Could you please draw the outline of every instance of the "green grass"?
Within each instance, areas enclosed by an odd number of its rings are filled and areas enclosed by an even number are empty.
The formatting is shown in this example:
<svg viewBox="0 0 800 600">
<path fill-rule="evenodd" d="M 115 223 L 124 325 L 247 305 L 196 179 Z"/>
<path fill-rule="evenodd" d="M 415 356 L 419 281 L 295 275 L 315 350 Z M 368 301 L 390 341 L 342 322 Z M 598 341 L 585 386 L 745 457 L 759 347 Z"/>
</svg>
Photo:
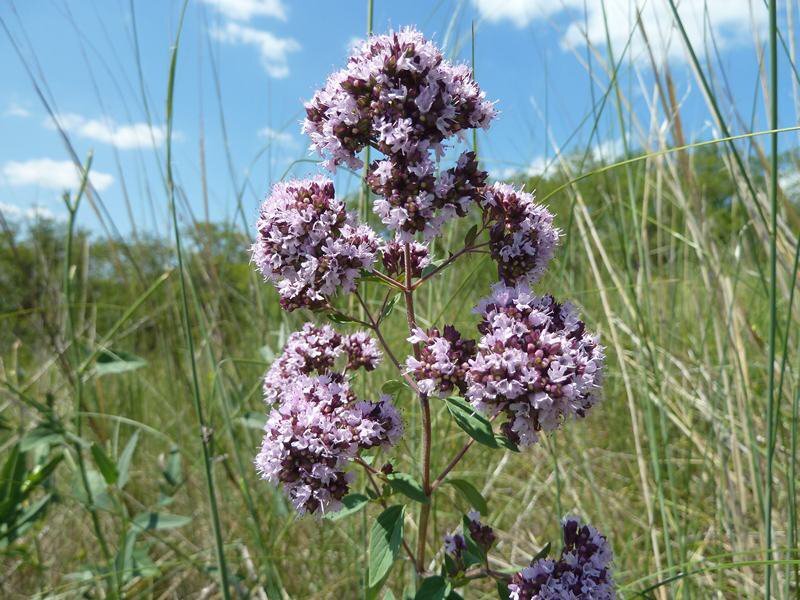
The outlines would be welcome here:
<svg viewBox="0 0 800 600">
<path fill-rule="evenodd" d="M 622 598 L 798 597 L 797 513 L 798 407 L 800 403 L 799 309 L 796 300 L 800 214 L 776 183 L 779 160 L 797 167 L 795 155 L 778 156 L 773 134 L 735 128 L 709 82 L 714 73 L 692 53 L 698 86 L 707 90 L 709 114 L 724 137 L 705 144 L 687 144 L 665 91 L 656 118 L 669 124 L 665 135 L 637 136 L 658 129 L 636 121 L 616 74 L 627 67 L 626 48 L 602 48 L 615 58 L 604 65 L 596 106 L 583 122 L 594 133 L 602 119 L 614 119 L 623 139 L 629 136 L 642 150 L 613 165 L 594 163 L 587 152 L 559 159 L 553 176 L 525 181 L 553 210 L 566 234 L 553 268 L 536 289 L 577 302 L 589 327 L 599 332 L 609 354 L 604 401 L 584 421 L 570 424 L 531 452 L 503 454 L 473 447 L 452 474 L 475 483 L 489 501 L 491 523 L 499 534 L 497 569 L 525 563 L 550 540 L 557 546 L 558 518 L 574 511 L 594 524 L 611 539 Z M 0 245 L 2 308 L 0 322 L 0 465 L 20 451 L 23 476 L 59 456 L 56 468 L 20 505 L 22 510 L 47 497 L 44 511 L 2 538 L 3 596 L 184 597 L 196 595 L 281 598 L 359 598 L 364 594 L 367 540 L 378 507 L 335 523 L 296 518 L 279 491 L 258 480 L 250 462 L 260 439 L 261 376 L 289 333 L 311 316 L 279 311 L 275 293 L 252 272 L 246 252 L 250 237 L 241 201 L 250 182 L 235 182 L 240 210 L 233 223 L 208 224 L 178 211 L 170 158 L 166 158 L 163 201 L 174 209 L 175 239 L 106 239 L 46 223 L 27 233 L 5 229 Z M 485 255 L 473 255 L 457 262 L 416 293 L 417 318 L 423 325 L 450 323 L 472 332 L 476 319 L 469 311 L 497 277 Z M 468 505 L 452 486 L 441 486 L 433 497 L 427 555 L 436 557 L 442 536 L 457 526 Z M 409 436 L 384 459 L 420 478 L 419 402 L 402 393 L 399 399 Z M 433 401 L 432 471 L 437 474 L 466 441 L 441 402 Z M 397 377 L 388 361 L 375 372 L 359 375 L 355 388 L 364 397 L 376 396 L 384 380 Z M 386 321 L 385 334 L 390 345 L 407 353 L 405 312 L 398 307 Z M 439 257 L 458 249 L 472 221 L 468 218 L 450 228 L 436 248 Z M 389 585 L 398 597 L 414 579 L 410 562 L 396 564 Z M 373 314 L 383 302 L 385 287 L 369 282 L 360 288 Z M 772 36 L 770 65 L 781 49 L 792 68 L 769 77 L 795 76 L 790 52 Z M 89 449 L 93 442 L 111 459 L 118 478 Z M 342 308 L 355 315 L 361 310 L 355 299 L 342 299 Z M 170 80 L 183 66 L 176 45 Z M 365 210 L 366 194 L 354 195 L 352 208 Z M 467 597 L 495 597 L 489 584 Z M 405 533 L 412 547 L 417 533 L 410 518 Z M 170 110 L 180 111 L 181 99 L 168 94 Z M 668 72 L 652 73 L 666 91 Z"/>
</svg>

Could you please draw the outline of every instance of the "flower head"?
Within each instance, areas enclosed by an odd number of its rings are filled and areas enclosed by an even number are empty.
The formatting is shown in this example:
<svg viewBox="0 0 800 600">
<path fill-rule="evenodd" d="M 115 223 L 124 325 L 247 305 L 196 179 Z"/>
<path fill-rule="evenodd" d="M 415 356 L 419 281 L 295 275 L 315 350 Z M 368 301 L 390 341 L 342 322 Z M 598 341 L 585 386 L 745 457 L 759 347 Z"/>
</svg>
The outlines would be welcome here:
<svg viewBox="0 0 800 600">
<path fill-rule="evenodd" d="M 381 360 L 382 354 L 378 347 L 376 340 L 364 330 L 342 337 L 342 347 L 347 356 L 348 360 L 346 367 L 347 370 L 354 370 L 362 367 L 368 371 L 372 371 L 377 367 Z"/>
<path fill-rule="evenodd" d="M 599 390 L 604 359 L 603 349 L 597 337 L 588 333 L 575 308 L 569 303 L 560 304 L 550 296 L 534 296 L 527 286 L 508 287 L 498 282 L 493 288 L 491 296 L 481 301 L 475 310 L 484 317 L 478 327 L 483 336 L 478 343 L 477 355 L 470 360 L 466 380 L 468 386 L 467 397 L 476 408 L 486 414 L 505 413 L 508 419 L 502 428 L 509 438 L 522 446 L 530 446 L 539 440 L 539 431 L 554 431 L 565 419 L 584 417 L 590 408 L 599 401 Z"/>
<path fill-rule="evenodd" d="M 559 237 L 559 230 L 553 226 L 553 216 L 547 208 L 536 203 L 533 194 L 518 190 L 508 184 L 497 183 L 486 188 L 480 201 L 482 207 L 493 223 L 490 232 L 490 248 L 493 259 L 497 262 L 500 279 L 509 286 L 519 283 L 535 283 L 542 275 L 553 256 Z"/>
<path fill-rule="evenodd" d="M 346 211 L 343 201 L 334 198 L 334 184 L 328 179 L 317 177 L 313 179 L 275 184 L 268 199 L 262 204 L 257 225 L 258 237 L 252 248 L 253 261 L 267 280 L 275 283 L 281 298 L 281 305 L 288 310 L 304 307 L 314 309 L 324 306 L 328 298 L 340 290 L 352 292 L 361 269 L 371 270 L 376 259 L 379 242 L 373 230 L 366 225 L 357 223 L 353 214 Z"/>
<path fill-rule="evenodd" d="M 612 600 L 616 597 L 610 566 L 613 559 L 613 554 L 605 537 L 589 524 L 583 525 L 577 517 L 566 517 L 562 523 L 564 546 L 559 560 L 543 558 L 535 561 L 528 567 L 514 575 L 508 587 L 511 600 L 539 600 L 558 599 L 583 600 Z"/>
<path fill-rule="evenodd" d="M 455 166 L 435 176 L 435 165 L 426 154 L 392 156 L 372 163 L 367 174 L 367 181 L 372 191 L 380 197 L 374 202 L 374 209 L 388 228 L 395 231 L 403 241 L 409 241 L 415 233 L 423 233 L 427 240 L 436 235 L 444 223 L 453 218 L 465 216 L 474 202 L 478 201 L 488 173 L 479 168 L 474 152 L 466 151 L 460 155 Z"/>
<path fill-rule="evenodd" d="M 431 328 L 427 332 L 417 327 L 408 341 L 420 344 L 420 357 L 408 356 L 406 363 L 407 370 L 417 381 L 420 391 L 426 394 L 437 394 L 442 397 L 446 396 L 456 390 L 462 393 L 466 390 L 466 374 L 469 367 L 469 361 L 475 354 L 475 341 L 463 338 L 453 325 L 445 325 L 443 335 L 437 328 Z"/>
<path fill-rule="evenodd" d="M 404 250 L 404 243 L 396 238 L 388 242 L 381 248 L 383 265 L 389 275 L 395 276 L 405 273 Z M 423 269 L 430 264 L 430 258 L 429 249 L 427 245 L 415 241 L 409 242 L 412 277 L 417 277 L 421 276 Z"/>
<path fill-rule="evenodd" d="M 343 163 L 354 169 L 362 165 L 356 154 L 368 144 L 387 155 L 409 155 L 430 150 L 441 150 L 441 142 L 468 129 L 487 126 L 497 112 L 475 82 L 469 68 L 464 65 L 454 65 L 445 59 L 439 49 L 412 27 L 384 35 L 372 35 L 353 51 L 345 68 L 330 76 L 325 86 L 305 105 L 306 115 L 302 130 L 310 135 L 313 148 L 328 159 L 327 166 L 332 169 Z"/>
<path fill-rule="evenodd" d="M 293 333 L 289 336 L 282 352 L 273 362 L 264 379 L 264 392 L 266 404 L 272 404 L 279 401 L 292 380 L 303 376 L 329 374 L 335 370 L 335 362 L 344 353 L 348 359 L 343 369 L 349 372 L 362 367 L 368 370 L 374 369 L 380 361 L 381 354 L 374 339 L 363 331 L 344 336 L 338 333 L 329 325 L 316 326 L 312 323 L 305 323 L 302 329 Z"/>
<path fill-rule="evenodd" d="M 334 374 L 311 377 L 302 375 L 286 383 L 280 404 L 271 411 L 266 424 L 261 449 L 255 459 L 256 468 L 262 478 L 281 486 L 299 513 L 324 513 L 341 509 L 341 499 L 348 491 L 352 476 L 345 470 L 360 450 L 394 444 L 402 433 L 402 424 L 396 410 L 386 396 L 376 403 L 357 401 L 344 376 Z"/>
</svg>

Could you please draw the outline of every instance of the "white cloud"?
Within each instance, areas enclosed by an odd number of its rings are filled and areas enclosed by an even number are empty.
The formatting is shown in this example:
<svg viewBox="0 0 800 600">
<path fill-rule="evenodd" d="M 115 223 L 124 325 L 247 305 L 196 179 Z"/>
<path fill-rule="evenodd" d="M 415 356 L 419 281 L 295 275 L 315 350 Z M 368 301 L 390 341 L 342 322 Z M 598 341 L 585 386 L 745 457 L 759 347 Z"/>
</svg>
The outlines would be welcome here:
<svg viewBox="0 0 800 600">
<path fill-rule="evenodd" d="M 5 218 L 15 220 L 26 220 L 30 221 L 49 220 L 63 220 L 64 215 L 60 213 L 55 213 L 51 210 L 43 206 L 35 205 L 25 208 L 10 204 L 0 202 L 0 212 Z"/>
<path fill-rule="evenodd" d="M 612 46 L 618 55 L 631 40 L 627 55 L 639 60 L 649 60 L 644 40 L 636 23 L 637 9 L 641 11 L 642 21 L 656 58 L 677 61 L 686 60 L 686 55 L 669 2 L 664 0 L 561 0 L 472 0 L 480 15 L 490 22 L 509 21 L 518 27 L 525 27 L 534 21 L 554 17 L 564 17 L 566 25 L 561 41 L 562 47 L 570 49 L 582 46 L 588 42 L 601 49 L 606 48 L 606 21 Z M 680 17 L 692 46 L 701 53 L 711 29 L 721 49 L 752 42 L 752 28 L 762 30 L 766 25 L 767 13 L 762 3 L 752 0 L 684 0 L 677 3 Z"/>
<path fill-rule="evenodd" d="M 69 189 L 75 190 L 79 187 L 81 179 L 79 172 L 71 161 L 58 161 L 46 158 L 23 161 L 7 161 L 2 168 L 2 173 L 9 185 L 16 186 L 34 185 L 45 188 L 61 191 Z M 89 176 L 90 181 L 97 191 L 103 191 L 113 184 L 114 179 L 112 175 L 98 171 L 92 169 Z"/>
<path fill-rule="evenodd" d="M 269 127 L 265 127 L 258 131 L 258 135 L 277 145 L 288 147 L 296 147 L 298 144 L 294 136 L 287 132 L 275 130 Z"/>
<path fill-rule="evenodd" d="M 80 115 L 72 113 L 55 115 L 58 122 L 64 130 L 84 138 L 112 145 L 121 149 L 130 149 L 148 147 L 161 147 L 166 139 L 166 126 L 151 126 L 145 123 L 134 123 L 126 125 L 118 124 L 109 118 L 95 119 L 88 119 Z M 57 129 L 56 124 L 48 117 L 43 124 L 50 129 Z"/>
<path fill-rule="evenodd" d="M 269 75 L 275 78 L 285 78 L 289 73 L 287 55 L 300 49 L 300 45 L 292 38 L 280 38 L 269 32 L 229 22 L 222 28 L 215 28 L 211 30 L 212 36 L 224 43 L 256 46 L 259 52 L 263 67 Z"/>
<path fill-rule="evenodd" d="M 619 139 L 605 140 L 596 145 L 591 148 L 591 156 L 595 161 L 602 162 L 612 162 L 622 157 L 625 152 L 625 146 L 623 141 L 620 137 Z"/>
<path fill-rule="evenodd" d="M 25 118 L 31 115 L 30 111 L 24 107 L 16 103 L 13 102 L 8 105 L 6 109 L 3 113 L 3 116 L 10 117 Z"/>
<path fill-rule="evenodd" d="M 519 28 L 527 26 L 535 19 L 544 19 L 564 8 L 557 0 L 548 0 L 544 2 L 540 0 L 472 0 L 482 18 L 490 22 L 509 21 Z M 571 0 L 565 0 L 565 4 L 569 4 Z"/>
<path fill-rule="evenodd" d="M 287 11 L 285 5 L 279 0 L 202 0 L 207 4 L 213 7 L 228 18 L 236 20 L 247 21 L 257 16 L 272 17 L 286 22 L 287 16 Z"/>
</svg>

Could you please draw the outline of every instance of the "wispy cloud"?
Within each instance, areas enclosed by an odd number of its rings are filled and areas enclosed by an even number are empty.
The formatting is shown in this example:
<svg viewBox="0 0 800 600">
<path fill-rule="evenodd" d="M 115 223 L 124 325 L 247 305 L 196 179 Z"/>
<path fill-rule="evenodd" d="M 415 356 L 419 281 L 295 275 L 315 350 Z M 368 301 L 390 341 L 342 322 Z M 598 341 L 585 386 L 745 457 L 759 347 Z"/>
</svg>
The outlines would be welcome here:
<svg viewBox="0 0 800 600">
<path fill-rule="evenodd" d="M 287 12 L 286 7 L 281 0 L 201 0 L 211 6 L 230 19 L 246 21 L 258 16 L 271 17 L 284 21 L 287 19 Z"/>
<path fill-rule="evenodd" d="M 212 36 L 222 42 L 237 45 L 247 45 L 254 46 L 259 52 L 264 69 L 271 76 L 275 78 L 284 78 L 289 75 L 288 54 L 300 49 L 300 45 L 292 38 L 280 38 L 269 32 L 242 25 L 235 23 L 229 22 L 223 27 L 216 27 L 211 30 Z"/>
<path fill-rule="evenodd" d="M 270 141 L 274 144 L 286 147 L 295 147 L 299 145 L 297 139 L 288 132 L 275 130 L 269 127 L 265 127 L 258 131 L 258 135 Z"/>
<path fill-rule="evenodd" d="M 120 149 L 130 149 L 148 147 L 161 147 L 166 139 L 166 128 L 162 126 L 151 126 L 146 123 L 118 124 L 110 118 L 91 119 L 75 113 L 66 113 L 55 116 L 58 122 L 64 130 L 75 134 L 81 137 L 103 143 L 112 145 Z M 48 117 L 44 122 L 45 126 L 51 129 L 57 129 L 56 124 Z"/>
<path fill-rule="evenodd" d="M 21 207 L 16 205 L 0 202 L 0 212 L 5 218 L 17 221 L 18 220 L 36 221 L 43 220 L 63 220 L 64 215 L 60 213 L 55 213 L 47 207 L 36 205 L 28 207 Z"/>
<path fill-rule="evenodd" d="M 13 186 L 23 186 L 32 185 L 61 191 L 69 189 L 76 189 L 80 184 L 81 177 L 78 170 L 71 161 L 58 161 L 48 158 L 42 158 L 25 161 L 7 161 L 2 168 L 2 173 L 7 183 Z M 97 191 L 102 191 L 113 185 L 114 177 L 110 174 L 99 171 L 92 170 L 89 177 L 91 183 Z"/>
<path fill-rule="evenodd" d="M 3 116 L 8 117 L 26 118 L 31 115 L 30 111 L 24 107 L 16 103 L 12 102 L 7 107 L 3 113 Z"/>
<path fill-rule="evenodd" d="M 648 60 L 645 43 L 637 24 L 637 16 L 639 12 L 650 43 L 657 58 L 678 61 L 685 61 L 686 55 L 670 5 L 664 0 L 604 0 L 604 2 L 579 0 L 555 0 L 544 2 L 537 0 L 472 0 L 481 17 L 490 22 L 508 21 L 521 28 L 529 25 L 534 21 L 564 16 L 567 24 L 561 40 L 562 47 L 570 49 L 590 44 L 604 49 L 606 45 L 606 24 L 611 43 L 616 52 L 621 52 L 630 39 L 629 55 L 638 60 Z M 766 26 L 767 12 L 759 4 L 740 0 L 690 0 L 679 3 L 678 12 L 690 41 L 695 48 L 702 48 L 709 35 L 709 27 L 715 36 L 718 47 L 723 49 L 752 42 L 752 29 L 761 29 Z"/>
</svg>

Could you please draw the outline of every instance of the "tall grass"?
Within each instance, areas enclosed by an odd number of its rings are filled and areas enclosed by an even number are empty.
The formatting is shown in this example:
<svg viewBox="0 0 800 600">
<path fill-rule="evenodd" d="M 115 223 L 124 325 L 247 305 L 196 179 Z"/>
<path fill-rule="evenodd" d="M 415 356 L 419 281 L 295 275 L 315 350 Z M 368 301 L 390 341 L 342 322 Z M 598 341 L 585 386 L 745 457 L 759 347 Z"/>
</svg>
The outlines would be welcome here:
<svg viewBox="0 0 800 600">
<path fill-rule="evenodd" d="M 798 205 L 780 185 L 778 143 L 799 127 L 778 128 L 778 77 L 797 78 L 792 17 L 779 32 L 775 0 L 753 6 L 770 14 L 768 53 L 762 64 L 768 126 L 750 124 L 729 105 L 724 63 L 691 44 L 676 1 L 668 0 L 697 87 L 720 137 L 692 142 L 675 95 L 674 72 L 654 58 L 647 68 L 629 59 L 631 38 L 647 28 L 639 22 L 624 48 L 614 48 L 610 38 L 576 57 L 585 64 L 594 102 L 570 139 L 590 138 L 582 152 L 555 154 L 546 176 L 517 176 L 551 207 L 566 235 L 559 259 L 541 288 L 577 302 L 608 348 L 609 364 L 604 403 L 584 422 L 567 428 L 531 453 L 499 455 L 470 450 L 455 472 L 479 483 L 491 507 L 490 521 L 499 534 L 497 568 L 523 564 L 557 533 L 557 516 L 579 512 L 609 536 L 614 548 L 620 595 L 625 598 L 797 598 L 800 592 L 797 516 L 798 415 L 800 408 L 800 311 L 795 300 L 800 252 Z M 252 272 L 246 252 L 251 232 L 245 206 L 266 191 L 266 184 L 236 175 L 240 170 L 224 139 L 226 164 L 203 167 L 228 170 L 237 209 L 230 222 L 215 227 L 197 218 L 188 207 L 202 204 L 178 185 L 169 134 L 158 181 L 139 181 L 141 189 L 162 189 L 174 236 L 167 244 L 122 238 L 115 223 L 106 222 L 108 240 L 65 228 L 31 236 L 4 234 L 0 256 L 10 268 L 30 259 L 30 281 L 20 277 L 19 288 L 31 289 L 37 303 L 2 304 L 0 360 L 0 465 L 17 447 L 30 477 L 64 454 L 20 509 L 53 494 L 34 522 L 20 523 L 17 539 L 3 538 L 0 589 L 7 596 L 353 598 L 365 596 L 366 519 L 354 518 L 325 523 L 296 519 L 282 495 L 258 479 L 249 462 L 257 447 L 264 411 L 260 396 L 261 376 L 286 339 L 308 316 L 278 311 L 276 296 Z M 416 318 L 424 326 L 452 322 L 467 331 L 475 327 L 470 308 L 496 278 L 488 260 L 479 255 L 454 265 L 415 294 Z M 438 474 L 464 441 L 443 406 L 431 402 L 433 469 Z M 447 485 L 434 494 L 429 538 L 438 540 L 458 523 L 465 502 Z M 166 120 L 168 131 L 183 99 L 174 96 L 174 79 L 189 60 L 177 34 L 167 71 Z M 627 148 L 613 161 L 596 161 L 590 150 L 607 120 Z M 22 24 L 3 22 L 4 31 L 25 49 L 19 54 L 45 103 L 46 73 L 31 65 Z M 418 474 L 422 446 L 411 436 L 386 458 Z M 465 42 L 481 57 L 480 24 L 459 30 L 458 8 L 448 26 L 454 48 Z M 401 347 L 408 332 L 404 314 L 397 309 L 382 326 L 390 346 Z M 356 382 L 361 396 L 378 395 L 380 383 L 395 376 L 386 365 Z M 136 78 L 148 123 L 156 119 L 150 99 L 158 96 L 137 60 Z M 458 247 L 472 222 L 455 224 L 435 249 L 440 258 Z M 372 315 L 388 302 L 383 288 L 366 282 L 359 290 Z M 399 397 L 408 431 L 418 431 L 421 414 L 412 397 Z M 397 598 L 415 580 L 413 567 L 405 562 L 391 585 Z M 222 128 L 225 111 L 213 54 L 209 58 Z M 364 189 L 351 197 L 353 207 L 369 214 L 369 197 Z M 103 216 L 102 199 L 87 185 L 86 197 Z M 781 114 L 798 111 L 782 97 Z M 372 28 L 373 4 L 368 1 L 368 28 Z"/>
</svg>

